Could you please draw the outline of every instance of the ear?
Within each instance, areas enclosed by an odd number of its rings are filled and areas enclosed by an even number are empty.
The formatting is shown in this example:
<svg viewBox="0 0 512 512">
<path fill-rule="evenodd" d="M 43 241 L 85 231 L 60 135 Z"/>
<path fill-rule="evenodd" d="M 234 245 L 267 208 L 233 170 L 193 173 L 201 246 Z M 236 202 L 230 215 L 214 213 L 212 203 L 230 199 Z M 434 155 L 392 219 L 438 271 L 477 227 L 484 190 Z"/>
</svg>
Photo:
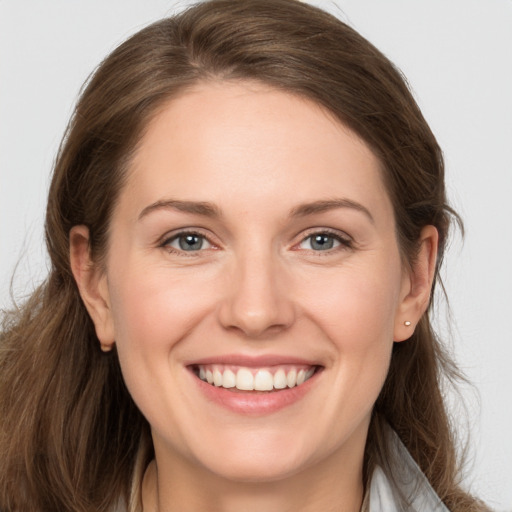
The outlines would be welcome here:
<svg viewBox="0 0 512 512">
<path fill-rule="evenodd" d="M 404 272 L 402 283 L 400 303 L 395 315 L 394 340 L 398 342 L 406 340 L 413 334 L 415 327 L 427 309 L 429 304 L 436 264 L 439 237 L 437 229 L 431 225 L 423 227 L 420 235 L 419 248 L 416 258 Z"/>
<path fill-rule="evenodd" d="M 95 326 L 96 333 L 101 345 L 101 349 L 106 352 L 111 350 L 114 345 L 114 332 L 108 290 L 106 274 L 99 269 L 90 258 L 89 231 L 86 226 L 80 225 L 72 228 L 70 232 L 70 259 L 71 269 L 79 290 L 82 299 Z"/>
</svg>

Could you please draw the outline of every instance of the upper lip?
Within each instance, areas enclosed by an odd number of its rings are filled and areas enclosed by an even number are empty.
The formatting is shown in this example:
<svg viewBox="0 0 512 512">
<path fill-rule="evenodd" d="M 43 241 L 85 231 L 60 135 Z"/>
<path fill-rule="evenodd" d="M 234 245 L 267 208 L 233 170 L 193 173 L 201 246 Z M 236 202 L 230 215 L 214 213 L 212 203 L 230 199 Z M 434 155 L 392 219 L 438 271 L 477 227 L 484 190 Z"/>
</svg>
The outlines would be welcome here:
<svg viewBox="0 0 512 512">
<path fill-rule="evenodd" d="M 267 354 L 255 356 L 240 354 L 228 354 L 224 355 L 214 356 L 192 360 L 186 363 L 187 366 L 222 364 L 252 368 L 275 366 L 287 364 L 294 365 L 322 366 L 318 361 L 309 359 L 299 358 L 295 356 Z"/>
</svg>

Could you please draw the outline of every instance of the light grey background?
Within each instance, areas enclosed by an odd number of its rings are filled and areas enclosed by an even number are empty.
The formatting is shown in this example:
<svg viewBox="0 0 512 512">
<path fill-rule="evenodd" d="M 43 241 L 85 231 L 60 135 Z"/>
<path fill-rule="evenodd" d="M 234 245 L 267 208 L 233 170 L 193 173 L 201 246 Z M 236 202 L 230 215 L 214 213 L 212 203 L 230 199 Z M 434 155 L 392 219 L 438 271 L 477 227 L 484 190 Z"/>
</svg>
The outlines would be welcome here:
<svg viewBox="0 0 512 512">
<path fill-rule="evenodd" d="M 446 320 L 445 308 L 441 308 L 439 325 L 445 337 L 451 329 L 453 347 L 459 362 L 475 387 L 463 387 L 463 395 L 468 405 L 468 421 L 457 406 L 454 419 L 463 433 L 469 430 L 471 436 L 469 477 L 466 484 L 498 510 L 512 510 L 512 336 L 510 326 L 512 304 L 512 0 L 339 0 L 313 2 L 335 13 L 357 29 L 395 62 L 408 78 L 421 107 L 446 154 L 448 191 L 453 205 L 463 215 L 467 231 L 464 247 L 457 236 L 447 256 L 445 278 L 452 309 L 452 320 Z M 17 295 L 27 294 L 45 273 L 43 218 L 50 170 L 60 139 L 82 83 L 104 56 L 126 37 L 148 23 L 170 13 L 189 2 L 122 0 L 0 0 L 0 308 L 9 304 L 9 284 L 15 265 L 19 263 L 14 288 Z M 450 402 L 459 407 L 459 399 L 450 393 Z"/>
</svg>

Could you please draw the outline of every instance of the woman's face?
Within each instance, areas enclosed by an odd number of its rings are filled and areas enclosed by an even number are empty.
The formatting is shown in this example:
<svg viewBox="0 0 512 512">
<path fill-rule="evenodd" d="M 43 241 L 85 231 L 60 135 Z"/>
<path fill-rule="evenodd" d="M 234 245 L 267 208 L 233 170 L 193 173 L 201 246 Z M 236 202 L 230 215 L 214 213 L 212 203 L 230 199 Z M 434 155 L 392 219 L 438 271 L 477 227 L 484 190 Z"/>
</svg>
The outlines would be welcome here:
<svg viewBox="0 0 512 512">
<path fill-rule="evenodd" d="M 410 277 L 402 270 L 392 206 L 383 184 L 379 162 L 364 142 L 312 102 L 253 83 L 210 83 L 199 85 L 166 105 L 150 124 L 137 151 L 113 215 L 105 275 L 101 276 L 99 289 L 107 309 L 105 321 L 96 321 L 99 337 L 106 343 L 115 340 L 126 385 L 151 426 L 158 464 L 209 472 L 236 480 L 274 480 L 303 471 L 353 464 L 359 471 L 372 407 L 386 378 L 393 339 L 404 339 L 404 304 L 410 289 Z"/>
</svg>

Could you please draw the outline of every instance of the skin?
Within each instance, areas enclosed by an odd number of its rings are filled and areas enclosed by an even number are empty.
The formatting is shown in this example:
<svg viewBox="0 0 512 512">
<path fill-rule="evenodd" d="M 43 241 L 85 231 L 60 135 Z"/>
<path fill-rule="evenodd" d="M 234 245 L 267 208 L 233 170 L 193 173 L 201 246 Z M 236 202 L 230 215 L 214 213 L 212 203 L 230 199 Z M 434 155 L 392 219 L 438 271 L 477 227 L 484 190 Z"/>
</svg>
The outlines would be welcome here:
<svg viewBox="0 0 512 512">
<path fill-rule="evenodd" d="M 72 269 L 104 350 L 117 345 L 122 371 L 131 395 L 151 425 L 156 457 L 146 473 L 143 488 L 144 511 L 179 511 L 358 511 L 363 498 L 362 463 L 371 410 L 387 374 L 393 342 L 407 341 L 428 303 L 435 262 L 437 231 L 430 225 L 423 229 L 414 266 L 403 266 L 396 236 L 393 208 L 384 186 L 379 161 L 364 142 L 313 102 L 254 83 L 202 83 L 165 105 L 149 125 L 136 154 L 113 215 L 105 270 L 99 270 L 89 258 L 87 228 L 77 225 L 71 232 Z M 191 361 L 225 354 L 298 356 L 323 368 L 301 400 L 270 414 L 256 415 L 236 413 L 206 399 L 187 366 Z M 219 212 L 217 217 L 155 204 L 169 200 L 208 202 Z M 178 232 L 190 230 L 204 237 L 203 247 L 194 251 L 180 251 Z M 341 206 L 292 213 L 304 204 L 343 199 Z M 312 245 L 311 235 L 326 233 L 327 250 Z"/>
</svg>

